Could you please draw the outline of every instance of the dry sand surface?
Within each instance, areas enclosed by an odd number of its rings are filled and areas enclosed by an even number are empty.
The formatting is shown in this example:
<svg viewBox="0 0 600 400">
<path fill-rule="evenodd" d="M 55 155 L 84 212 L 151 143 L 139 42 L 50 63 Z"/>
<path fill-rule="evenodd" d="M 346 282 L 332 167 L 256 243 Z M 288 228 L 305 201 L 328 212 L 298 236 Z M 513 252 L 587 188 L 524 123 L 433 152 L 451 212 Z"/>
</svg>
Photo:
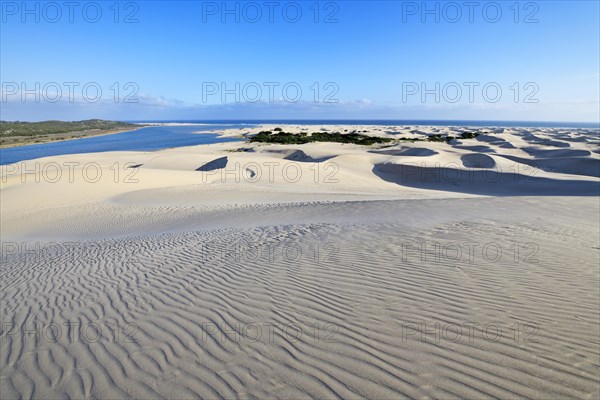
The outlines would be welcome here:
<svg viewBox="0 0 600 400">
<path fill-rule="evenodd" d="M 173 398 L 327 398 L 397 399 L 402 398 L 469 398 L 600 399 L 600 236 L 600 142 L 598 130 L 546 128 L 495 128 L 344 126 L 281 126 L 288 132 L 350 131 L 393 138 L 423 138 L 430 134 L 458 136 L 464 131 L 481 133 L 477 138 L 444 142 L 405 141 L 375 146 L 328 143 L 277 145 L 238 142 L 143 152 L 113 152 L 50 157 L 1 167 L 0 211 L 2 244 L 1 291 L 0 398 Z M 275 126 L 223 131 L 228 136 L 255 133 Z"/>
</svg>

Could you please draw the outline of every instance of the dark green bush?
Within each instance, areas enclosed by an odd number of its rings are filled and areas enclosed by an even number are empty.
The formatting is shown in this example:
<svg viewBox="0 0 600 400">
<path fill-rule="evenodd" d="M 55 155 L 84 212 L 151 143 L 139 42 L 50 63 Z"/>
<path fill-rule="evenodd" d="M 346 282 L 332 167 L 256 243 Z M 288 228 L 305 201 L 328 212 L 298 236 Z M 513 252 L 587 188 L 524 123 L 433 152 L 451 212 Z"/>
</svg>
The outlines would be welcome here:
<svg viewBox="0 0 600 400">
<path fill-rule="evenodd" d="M 472 139 L 477 137 L 478 135 L 479 137 L 479 133 L 473 132 L 463 132 L 460 138 L 463 139 Z"/>
<path fill-rule="evenodd" d="M 250 142 L 274 143 L 283 144 L 301 144 L 313 142 L 324 142 L 347 143 L 366 145 L 370 145 L 376 143 L 386 143 L 391 141 L 393 139 L 367 136 L 355 133 L 347 134 L 342 134 L 338 132 L 313 132 L 310 137 L 305 133 L 295 134 L 282 132 L 274 133 L 274 134 L 268 131 L 262 131 L 250 138 Z"/>
</svg>

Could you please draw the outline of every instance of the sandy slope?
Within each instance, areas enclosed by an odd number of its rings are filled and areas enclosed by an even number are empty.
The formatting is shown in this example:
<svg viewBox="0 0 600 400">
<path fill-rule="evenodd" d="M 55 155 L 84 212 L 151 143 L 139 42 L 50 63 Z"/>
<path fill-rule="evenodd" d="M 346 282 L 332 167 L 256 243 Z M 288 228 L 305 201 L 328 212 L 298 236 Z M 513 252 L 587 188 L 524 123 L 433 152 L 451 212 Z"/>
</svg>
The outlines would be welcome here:
<svg viewBox="0 0 600 400">
<path fill-rule="evenodd" d="M 61 156 L 1 167 L 2 267 L 0 272 L 2 325 L 0 348 L 0 398 L 537 398 L 599 398 L 600 319 L 599 157 L 597 132 L 555 129 L 488 129 L 476 139 L 439 143 L 410 142 L 384 148 L 331 144 L 284 146 L 233 143 L 166 150 L 148 153 L 122 152 Z M 413 127 L 323 127 L 327 129 L 354 129 L 391 137 L 453 132 L 460 128 Z M 57 165 L 63 171 L 59 179 L 52 171 Z M 40 173 L 21 174 L 38 166 Z M 285 127 L 298 132 L 306 127 Z"/>
</svg>

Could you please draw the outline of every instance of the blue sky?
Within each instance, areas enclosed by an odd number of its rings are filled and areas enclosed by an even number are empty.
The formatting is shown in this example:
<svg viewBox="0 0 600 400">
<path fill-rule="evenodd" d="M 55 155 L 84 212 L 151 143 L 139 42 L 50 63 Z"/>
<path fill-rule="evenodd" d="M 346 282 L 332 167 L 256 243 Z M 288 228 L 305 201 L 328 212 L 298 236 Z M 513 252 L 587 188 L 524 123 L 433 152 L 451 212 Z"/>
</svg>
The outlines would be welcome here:
<svg viewBox="0 0 600 400">
<path fill-rule="evenodd" d="M 465 2 L 347 1 L 166 2 L 154 1 L 122 2 L 75 2 L 71 9 L 62 2 L 1 2 L 2 19 L 0 41 L 3 120 L 26 120 L 99 118 L 137 120 L 150 119 L 362 119 L 465 119 L 478 120 L 599 121 L 600 63 L 599 59 L 600 15 L 599 1 L 475 1 L 471 10 Z"/>
</svg>

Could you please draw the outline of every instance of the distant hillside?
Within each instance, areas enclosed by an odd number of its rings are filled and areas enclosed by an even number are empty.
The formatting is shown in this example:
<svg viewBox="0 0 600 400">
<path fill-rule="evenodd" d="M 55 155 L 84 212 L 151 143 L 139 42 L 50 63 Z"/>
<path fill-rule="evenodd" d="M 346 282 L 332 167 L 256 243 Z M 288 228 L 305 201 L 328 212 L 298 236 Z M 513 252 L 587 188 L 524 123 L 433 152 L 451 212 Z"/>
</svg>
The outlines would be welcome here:
<svg viewBox="0 0 600 400">
<path fill-rule="evenodd" d="M 98 119 L 92 119 L 81 121 L 54 121 L 56 120 L 37 122 L 17 122 L 0 121 L 0 136 L 6 137 L 21 136 L 31 136 L 46 135 L 63 134 L 77 132 L 83 132 L 93 130 L 115 130 L 135 128 L 140 126 L 123 122 L 102 120 Z"/>
</svg>

